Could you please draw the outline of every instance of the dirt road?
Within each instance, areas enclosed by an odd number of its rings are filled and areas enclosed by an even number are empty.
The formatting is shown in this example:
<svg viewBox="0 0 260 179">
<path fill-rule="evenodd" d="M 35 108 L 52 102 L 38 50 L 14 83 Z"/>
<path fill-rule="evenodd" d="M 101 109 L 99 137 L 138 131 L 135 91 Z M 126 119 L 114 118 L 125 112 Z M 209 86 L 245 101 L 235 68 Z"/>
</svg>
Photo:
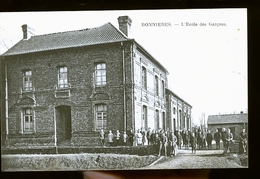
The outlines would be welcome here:
<svg viewBox="0 0 260 179">
<path fill-rule="evenodd" d="M 191 150 L 179 150 L 179 152 L 177 156 L 171 157 L 163 157 L 156 163 L 147 167 L 144 168 L 147 169 L 188 169 L 215 168 L 243 168 L 243 167 L 239 165 L 239 161 L 235 156 L 229 155 L 225 155 L 223 154 L 223 150 L 198 150 L 195 155 L 191 153 Z"/>
</svg>

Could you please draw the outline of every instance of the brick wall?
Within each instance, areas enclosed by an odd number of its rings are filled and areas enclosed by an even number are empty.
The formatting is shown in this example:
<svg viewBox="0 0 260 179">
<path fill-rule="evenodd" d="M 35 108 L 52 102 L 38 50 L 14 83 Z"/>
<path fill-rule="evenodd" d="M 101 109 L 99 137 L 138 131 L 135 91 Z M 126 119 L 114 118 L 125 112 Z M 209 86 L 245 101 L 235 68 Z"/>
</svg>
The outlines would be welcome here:
<svg viewBox="0 0 260 179">
<path fill-rule="evenodd" d="M 25 135 L 19 133 L 21 126 L 21 117 L 20 112 L 24 106 L 19 105 L 19 101 L 23 97 L 28 96 L 36 100 L 36 105 L 32 106 L 35 112 L 36 134 L 46 133 L 50 133 L 49 137 L 52 137 L 54 130 L 54 108 L 62 105 L 71 107 L 71 120 L 72 142 L 77 143 L 86 144 L 90 141 L 88 136 L 93 137 L 89 133 L 95 133 L 94 105 L 101 103 L 107 104 L 108 110 L 108 129 L 115 130 L 123 130 L 123 83 L 122 79 L 123 75 L 122 68 L 122 49 L 119 43 L 108 45 L 69 49 L 27 54 L 18 56 L 6 57 L 5 60 L 8 66 L 8 87 L 9 91 L 8 95 L 9 101 L 9 130 L 12 135 L 13 141 L 19 142 L 15 139 L 18 135 L 21 142 Z M 55 85 L 57 85 L 57 66 L 66 65 L 68 69 L 68 80 L 71 86 L 69 90 L 71 96 L 67 98 L 55 98 Z M 95 64 L 101 62 L 106 62 L 106 71 L 107 85 L 102 88 L 93 88 L 93 76 Z M 32 69 L 32 81 L 35 92 L 21 93 L 22 83 L 22 69 Z M 129 97 L 128 108 L 129 106 L 128 115 L 129 129 L 132 128 L 132 100 L 131 77 L 126 80 L 131 85 L 127 88 L 127 100 Z M 57 121 L 57 137 L 63 140 L 64 127 L 60 121 Z M 125 57 L 129 63 L 131 56 L 129 43 L 125 52 Z M 131 67 L 126 69 L 128 76 L 131 72 Z M 28 142 L 29 138 L 27 137 L 23 140 Z M 56 114 L 56 118 L 59 118 L 59 114 Z M 82 132 L 83 136 L 77 136 Z M 37 135 L 40 141 L 41 135 Z"/>
</svg>

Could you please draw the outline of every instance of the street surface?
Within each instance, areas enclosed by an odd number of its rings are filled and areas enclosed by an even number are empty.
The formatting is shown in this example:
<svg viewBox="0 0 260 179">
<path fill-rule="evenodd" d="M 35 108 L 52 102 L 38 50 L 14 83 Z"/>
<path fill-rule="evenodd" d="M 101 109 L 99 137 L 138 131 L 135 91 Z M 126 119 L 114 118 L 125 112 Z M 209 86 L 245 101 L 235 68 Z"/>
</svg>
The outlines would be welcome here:
<svg viewBox="0 0 260 179">
<path fill-rule="evenodd" d="M 196 154 L 192 154 L 191 150 L 186 149 L 182 149 L 178 151 L 178 155 L 177 156 L 169 157 L 163 157 L 152 165 L 148 166 L 142 169 L 191 169 L 212 168 L 243 168 L 243 167 L 237 164 L 235 157 L 230 157 L 230 155 L 223 155 L 223 150 L 198 150 L 197 149 Z"/>
</svg>

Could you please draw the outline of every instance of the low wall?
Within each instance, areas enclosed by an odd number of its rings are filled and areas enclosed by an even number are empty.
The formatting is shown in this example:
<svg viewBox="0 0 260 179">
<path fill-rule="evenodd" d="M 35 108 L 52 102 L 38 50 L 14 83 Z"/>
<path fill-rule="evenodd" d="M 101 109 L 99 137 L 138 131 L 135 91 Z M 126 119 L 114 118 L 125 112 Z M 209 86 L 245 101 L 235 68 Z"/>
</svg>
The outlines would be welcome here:
<svg viewBox="0 0 260 179">
<path fill-rule="evenodd" d="M 98 147 L 76 146 L 58 146 L 56 149 L 54 146 L 50 147 L 38 146 L 39 147 L 33 146 L 29 146 L 31 147 L 6 147 L 2 148 L 2 154 L 65 154 L 94 153 L 101 153 L 122 154 L 141 155 L 139 156 L 146 155 L 152 155 L 157 153 L 156 150 L 155 146 L 136 146 L 132 147 L 128 146 L 124 146 Z"/>
<path fill-rule="evenodd" d="M 149 165 L 158 159 L 159 157 L 151 155 L 145 156 L 130 155 L 108 154 L 59 154 L 55 155 L 2 155 L 2 170 L 5 171 L 67 171 L 78 170 L 76 171 L 83 170 L 109 170 L 132 169 L 139 169 Z"/>
</svg>

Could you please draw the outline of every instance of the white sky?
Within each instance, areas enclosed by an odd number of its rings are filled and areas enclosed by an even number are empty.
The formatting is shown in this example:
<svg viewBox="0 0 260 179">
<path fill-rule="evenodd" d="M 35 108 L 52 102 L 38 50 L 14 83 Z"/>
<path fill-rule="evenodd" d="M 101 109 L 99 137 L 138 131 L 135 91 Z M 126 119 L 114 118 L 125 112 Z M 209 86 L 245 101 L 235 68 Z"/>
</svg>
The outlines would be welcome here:
<svg viewBox="0 0 260 179">
<path fill-rule="evenodd" d="M 135 11 L 85 11 L 63 12 L 30 12 L 8 13 L 0 13 L 0 55 L 6 50 L 3 43 L 10 47 L 22 39 L 22 25 L 27 24 L 35 29 L 35 35 L 82 29 L 100 26 L 110 21 L 114 26 L 118 28 L 117 18 L 123 15 L 127 15 L 132 19 L 131 36 L 138 42 L 159 61 L 165 66 L 170 73 L 168 79 L 168 84 L 172 91 L 193 106 L 192 112 L 195 123 L 199 121 L 200 116 L 203 112 L 208 115 L 231 113 L 243 111 L 247 112 L 248 105 L 247 76 L 247 9 L 194 9 L 192 10 L 157 10 Z M 143 27 L 141 23 L 153 23 L 156 22 L 170 22 L 172 27 Z M 219 23 L 226 23 L 228 26 L 222 27 L 209 26 L 208 22 Z M 182 22 L 197 22 L 198 26 L 180 26 Z M 206 23 L 208 26 L 199 27 L 200 22 Z"/>
</svg>

